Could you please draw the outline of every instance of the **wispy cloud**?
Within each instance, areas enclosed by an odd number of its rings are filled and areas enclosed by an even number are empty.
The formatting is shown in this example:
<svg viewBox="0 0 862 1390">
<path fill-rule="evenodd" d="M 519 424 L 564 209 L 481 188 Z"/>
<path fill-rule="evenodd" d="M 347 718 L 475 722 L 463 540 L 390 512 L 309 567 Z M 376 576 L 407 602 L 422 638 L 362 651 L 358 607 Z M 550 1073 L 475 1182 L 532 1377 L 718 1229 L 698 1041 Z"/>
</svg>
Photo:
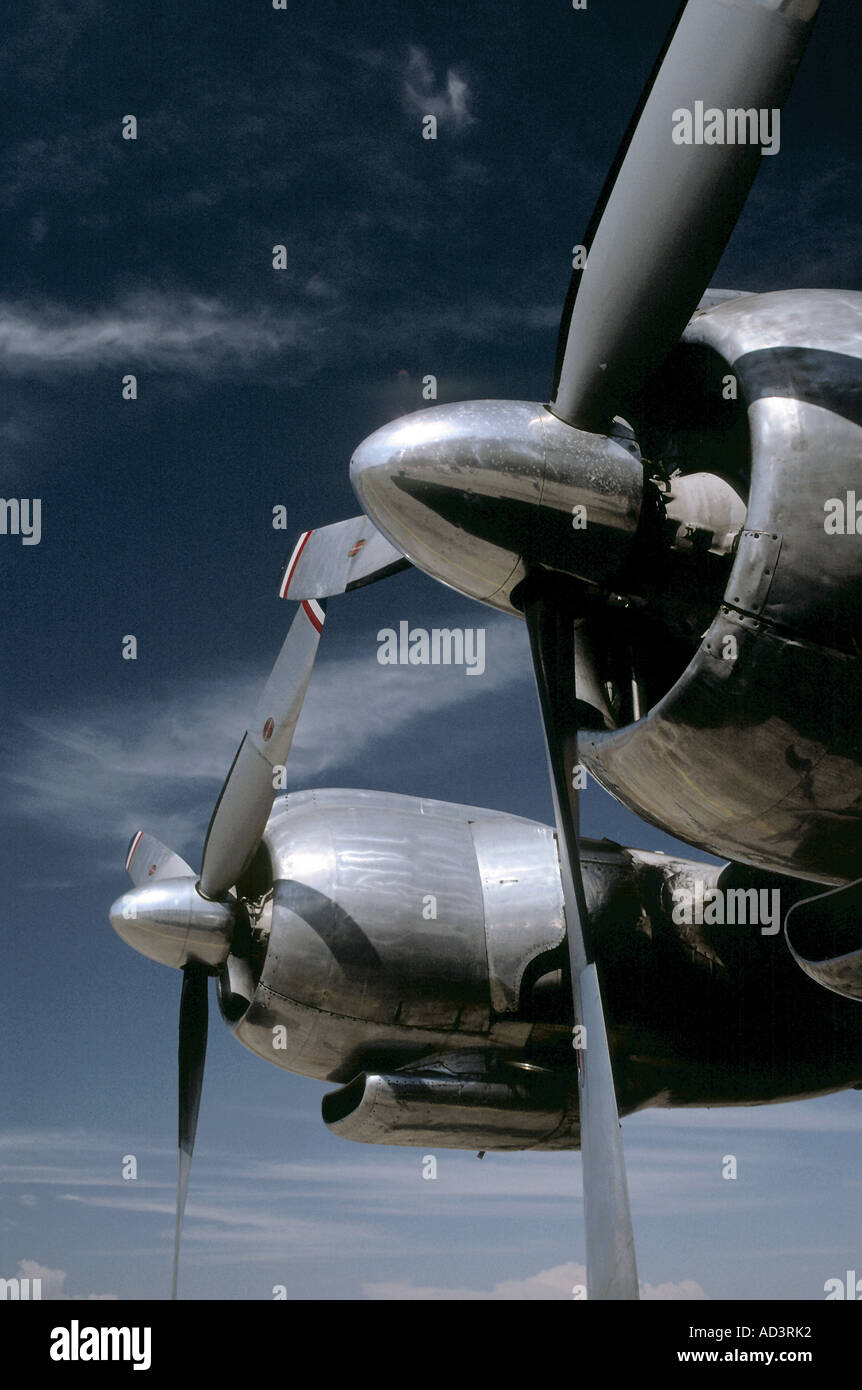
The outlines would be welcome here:
<svg viewBox="0 0 862 1390">
<path fill-rule="evenodd" d="M 449 124 L 459 131 L 474 123 L 474 119 L 469 109 L 472 96 L 467 80 L 454 69 L 448 67 L 444 83 L 440 85 L 436 82 L 434 71 L 427 53 L 422 47 L 410 46 L 404 79 L 404 95 L 409 108 L 420 113 L 434 115 L 440 124 Z"/>
<path fill-rule="evenodd" d="M 32 736 L 9 751 L 5 764 L 8 810 L 61 822 L 65 835 L 73 831 L 104 843 L 107 825 L 121 839 L 144 823 L 176 848 L 198 845 L 216 794 L 269 673 L 262 669 L 254 674 L 216 680 L 196 678 L 180 691 L 170 690 L 159 703 L 145 696 L 119 705 L 114 701 L 74 718 L 38 714 L 23 719 Z M 520 622 L 496 618 L 486 623 L 486 671 L 479 678 L 467 678 L 464 667 L 408 667 L 379 665 L 375 633 L 367 633 L 361 656 L 320 658 L 310 685 L 288 764 L 289 786 L 302 787 L 379 749 L 382 757 L 395 736 L 414 723 L 502 689 L 521 679 L 527 667 L 526 635 Z M 58 751 L 62 754 L 64 778 L 56 778 Z M 350 729 L 348 746 L 332 733 Z M 174 807 L 166 818 L 165 805 Z"/>
<path fill-rule="evenodd" d="M 321 330 L 312 316 L 298 310 L 282 313 L 263 308 L 249 312 L 236 311 L 219 299 L 141 291 L 110 306 L 90 312 L 57 304 L 36 305 L 0 302 L 0 367 L 15 374 L 121 365 L 132 372 L 138 365 L 210 376 L 248 366 L 261 358 L 309 348 Z"/>
<path fill-rule="evenodd" d="M 317 274 L 292 291 L 289 309 L 263 303 L 252 309 L 236 309 L 223 299 L 184 292 L 139 291 L 111 304 L 93 309 L 50 303 L 0 302 L 0 370 L 17 377 L 112 367 L 131 372 L 144 368 L 208 378 L 231 377 L 277 359 L 281 382 L 337 359 L 378 362 L 382 348 L 406 353 L 420 336 L 428 353 L 444 342 L 491 342 L 510 330 L 545 332 L 558 322 L 559 305 L 497 300 L 478 294 L 452 307 L 412 302 L 361 311 L 343 301 L 329 282 Z M 18 448 L 33 441 L 32 425 L 18 414 L 0 428 L 10 444 Z"/>
</svg>

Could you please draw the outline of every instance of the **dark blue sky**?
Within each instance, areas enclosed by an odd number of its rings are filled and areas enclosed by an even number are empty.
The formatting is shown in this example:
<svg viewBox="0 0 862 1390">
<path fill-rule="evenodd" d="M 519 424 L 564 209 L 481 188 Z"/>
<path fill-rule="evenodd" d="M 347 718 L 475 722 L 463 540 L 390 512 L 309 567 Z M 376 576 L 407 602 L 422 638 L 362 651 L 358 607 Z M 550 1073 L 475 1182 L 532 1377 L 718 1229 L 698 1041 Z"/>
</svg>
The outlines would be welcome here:
<svg viewBox="0 0 862 1390">
<path fill-rule="evenodd" d="M 0 1145 L 13 1167 L 0 1212 L 0 1277 L 25 1260 L 67 1275 L 66 1292 L 160 1296 L 167 1284 L 173 1175 L 175 1037 L 180 977 L 135 956 L 110 932 L 106 908 L 124 887 L 123 856 L 129 834 L 142 824 L 197 863 L 212 802 L 291 615 L 274 595 L 294 534 L 356 512 L 346 467 L 355 444 L 384 420 L 420 406 L 423 374 L 437 375 L 440 401 L 488 395 L 546 399 L 573 243 L 580 241 L 621 135 L 677 7 L 676 0 L 514 3 L 295 3 L 275 12 L 268 0 L 50 4 L 45 0 L 7 14 L 0 66 L 6 121 L 0 173 L 0 475 L 4 497 L 42 498 L 41 544 L 0 536 L 3 782 L 2 894 L 7 966 Z M 450 1188 L 417 1182 L 419 1154 L 339 1144 L 319 1122 L 320 1085 L 291 1078 L 237 1048 L 215 1017 L 188 1223 L 188 1296 L 266 1296 L 273 1281 L 316 1296 L 353 1297 L 374 1289 L 514 1286 L 583 1258 L 577 1160 L 528 1155 L 481 1166 L 453 1156 Z M 294 785 L 359 785 L 487 805 L 550 820 L 544 756 L 523 628 L 413 573 L 333 603 L 291 770 Z M 858 1128 L 856 1096 L 781 1110 L 810 1166 L 782 1171 L 788 1133 L 777 1114 L 741 1118 L 755 1176 L 747 1191 L 713 1183 L 711 1165 L 730 1143 L 714 1116 L 642 1116 L 627 1124 L 640 1165 L 632 1183 L 644 1278 L 653 1285 L 694 1281 L 711 1296 L 817 1297 L 824 1279 L 853 1265 L 844 1221 L 809 1201 L 798 1220 L 816 1255 L 788 1254 L 781 1231 L 821 1163 L 826 1185 Z M 796 285 L 859 288 L 859 10 L 855 0 L 827 0 L 782 123 L 782 152 L 765 163 L 714 283 L 759 291 Z M 487 677 L 376 665 L 376 631 L 400 623 L 488 627 Z M 673 845 L 591 788 L 584 827 L 647 849 Z M 118 1174 L 126 1152 L 147 1155 L 133 1196 Z M 257 1182 L 262 1201 L 237 1217 L 237 1175 Z M 292 521 L 287 534 L 271 529 L 272 506 L 283 503 Z M 421 139 L 423 113 L 439 116 L 438 141 Z M 138 400 L 121 399 L 123 374 L 137 375 Z M 138 637 L 138 661 L 121 660 L 122 637 Z M 835 1141 L 827 1163 L 812 1112 Z M 137 116 L 138 140 L 120 138 L 125 114 Z M 287 270 L 272 270 L 274 244 L 287 246 Z M 742 1240 L 751 1278 L 733 1272 Z"/>
</svg>

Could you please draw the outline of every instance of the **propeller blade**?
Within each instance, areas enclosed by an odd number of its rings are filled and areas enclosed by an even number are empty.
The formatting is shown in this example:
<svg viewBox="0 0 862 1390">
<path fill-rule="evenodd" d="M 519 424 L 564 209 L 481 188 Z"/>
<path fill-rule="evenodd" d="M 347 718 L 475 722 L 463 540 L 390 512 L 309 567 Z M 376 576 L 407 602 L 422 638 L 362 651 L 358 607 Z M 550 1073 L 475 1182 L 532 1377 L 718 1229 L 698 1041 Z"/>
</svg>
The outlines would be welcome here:
<svg viewBox="0 0 862 1390">
<path fill-rule="evenodd" d="M 576 659 L 573 612 L 551 594 L 540 577 L 535 575 L 524 606 L 544 728 L 556 823 L 572 981 L 575 1023 L 582 1029 L 577 1055 L 587 1261 L 588 1299 L 601 1300 L 638 1300 L 639 1290 L 622 1139 L 600 988 L 591 938 L 581 866 L 579 835 L 579 797 L 574 774 L 578 764 L 578 708 L 575 681 Z"/>
<path fill-rule="evenodd" d="M 284 572 L 279 592 L 280 597 L 296 600 L 334 596 L 377 581 L 410 567 L 411 562 L 383 536 L 366 515 L 302 533 L 295 546 Z"/>
<path fill-rule="evenodd" d="M 136 887 L 142 884 L 164 878 L 194 877 L 194 871 L 185 861 L 153 836 L 139 829 L 129 843 L 125 864 L 126 869 Z"/>
<path fill-rule="evenodd" d="M 189 964 L 184 969 L 180 1009 L 178 1059 L 179 1101 L 178 1108 L 178 1180 L 172 1290 L 171 1299 L 177 1299 L 179 1251 L 185 1206 L 199 1112 L 206 1052 L 208 1023 L 208 969 L 200 964 Z"/>
<path fill-rule="evenodd" d="M 573 274 L 560 327 L 552 409 L 564 421 L 587 429 L 604 428 L 660 364 L 679 337 L 706 290 L 741 211 L 765 149 L 781 129 L 775 125 L 806 47 L 820 0 L 691 0 L 682 10 L 644 92 L 602 192 L 585 237 L 586 265 Z M 704 143 L 721 132 L 725 143 Z M 691 113 L 688 132 L 680 113 Z M 675 143 L 688 134 L 693 143 Z"/>
<path fill-rule="evenodd" d="M 279 776 L 274 770 L 285 766 L 315 659 L 325 616 L 323 605 L 311 599 L 301 603 L 258 704 L 256 715 L 242 740 L 215 807 L 205 841 L 199 888 L 205 898 L 219 898 L 238 881 L 259 846 L 275 796 Z"/>
</svg>

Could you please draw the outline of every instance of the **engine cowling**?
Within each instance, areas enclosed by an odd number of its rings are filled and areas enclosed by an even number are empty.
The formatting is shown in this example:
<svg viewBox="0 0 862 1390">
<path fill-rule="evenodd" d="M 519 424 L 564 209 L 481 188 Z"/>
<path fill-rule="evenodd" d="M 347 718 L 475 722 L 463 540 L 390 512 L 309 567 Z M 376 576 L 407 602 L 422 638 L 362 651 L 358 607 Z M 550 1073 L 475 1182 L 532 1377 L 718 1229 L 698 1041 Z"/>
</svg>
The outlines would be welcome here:
<svg viewBox="0 0 862 1390">
<path fill-rule="evenodd" d="M 760 868 L 826 884 L 848 883 L 857 876 L 862 820 L 862 722 L 858 714 L 862 681 L 862 547 L 856 534 L 834 534 L 827 527 L 829 499 L 855 497 L 862 454 L 862 418 L 859 407 L 862 295 L 835 291 L 786 291 L 734 299 L 695 316 L 664 372 L 664 394 L 677 405 L 652 400 L 637 425 L 644 452 L 679 452 L 674 461 L 685 470 L 708 465 L 747 481 L 747 513 L 720 606 L 683 669 L 667 667 L 671 679 L 641 720 L 613 730 L 588 733 L 580 746 L 584 763 L 603 785 L 639 815 L 703 850 Z M 721 383 L 733 382 L 739 399 L 722 406 Z M 672 421 L 665 441 L 649 411 Z M 710 414 L 727 423 L 704 429 Z"/>
<path fill-rule="evenodd" d="M 235 946 L 219 985 L 222 1011 L 238 1039 L 261 1056 L 309 1076 L 346 1082 L 362 1069 L 375 1048 L 407 1063 L 449 1044 L 453 1036 L 487 1038 L 492 1015 L 517 1014 L 524 973 L 563 947 L 565 926 L 555 838 L 550 828 L 521 818 L 478 808 L 375 792 L 330 790 L 292 794 L 277 801 L 264 838 L 266 892 L 248 905 L 253 928 L 247 950 Z"/>
</svg>

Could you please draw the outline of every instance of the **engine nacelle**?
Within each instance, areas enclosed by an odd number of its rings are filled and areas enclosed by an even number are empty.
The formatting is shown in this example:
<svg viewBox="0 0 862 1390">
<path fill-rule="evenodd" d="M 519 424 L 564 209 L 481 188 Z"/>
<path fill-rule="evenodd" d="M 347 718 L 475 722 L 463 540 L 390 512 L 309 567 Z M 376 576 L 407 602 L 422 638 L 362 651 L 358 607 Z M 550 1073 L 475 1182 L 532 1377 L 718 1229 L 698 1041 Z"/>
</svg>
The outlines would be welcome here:
<svg viewBox="0 0 862 1390">
<path fill-rule="evenodd" d="M 555 833 L 547 826 L 504 813 L 380 792 L 333 790 L 293 793 L 276 801 L 257 860 L 238 888 L 242 909 L 218 983 L 221 1011 L 238 1040 L 262 1058 L 289 1071 L 342 1086 L 323 1103 L 332 1133 L 359 1141 L 478 1149 L 569 1148 L 579 1145 L 576 1060 L 562 893 Z M 581 844 L 585 892 L 600 966 L 609 1040 L 621 1114 L 649 1104 L 749 1104 L 810 1094 L 857 1082 L 862 1019 L 853 1003 L 822 990 L 811 1002 L 809 985 L 775 935 L 781 891 L 811 894 L 811 887 L 748 872 L 585 839 Z M 766 987 L 782 1002 L 769 1020 L 769 1047 L 764 1051 L 762 1001 Z M 805 1009 L 810 1046 L 802 1057 L 794 1050 L 800 1009 Z"/>
<path fill-rule="evenodd" d="M 785 291 L 730 300 L 694 317 L 665 370 L 665 400 L 655 409 L 670 422 L 666 441 L 646 416 L 637 423 L 642 445 L 650 454 L 677 450 L 684 471 L 706 456 L 713 471 L 749 472 L 747 512 L 721 606 L 688 662 L 638 722 L 583 738 L 582 760 L 601 783 L 639 815 L 688 842 L 726 858 L 807 880 L 843 884 L 857 877 L 862 820 L 862 721 L 859 716 L 862 681 L 862 548 L 857 535 L 832 533 L 828 503 L 859 487 L 862 432 L 859 398 L 862 295 L 835 291 Z M 736 423 L 692 430 L 688 418 L 721 415 L 721 381 L 735 382 L 739 400 L 722 407 Z"/>
<path fill-rule="evenodd" d="M 222 1012 L 240 1041 L 268 1060 L 310 1076 L 346 1082 L 362 1070 L 375 1051 L 406 1064 L 446 1045 L 454 1037 L 487 1038 L 492 1016 L 517 1014 L 524 974 L 564 945 L 565 923 L 554 831 L 529 820 L 488 810 L 376 792 L 329 790 L 292 794 L 277 801 L 264 838 L 271 888 L 257 914 L 251 903 L 252 946 L 243 954 L 235 946 L 219 985 Z"/>
</svg>

